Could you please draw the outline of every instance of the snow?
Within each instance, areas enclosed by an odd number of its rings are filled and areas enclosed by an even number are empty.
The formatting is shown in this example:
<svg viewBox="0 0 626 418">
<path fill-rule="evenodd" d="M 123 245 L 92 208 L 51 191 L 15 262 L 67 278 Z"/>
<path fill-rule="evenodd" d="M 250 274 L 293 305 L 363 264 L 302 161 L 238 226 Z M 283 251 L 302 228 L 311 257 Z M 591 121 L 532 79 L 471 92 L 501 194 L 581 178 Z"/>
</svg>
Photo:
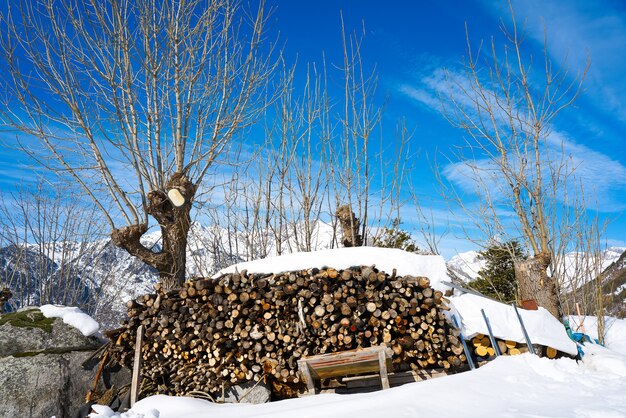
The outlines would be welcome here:
<svg viewBox="0 0 626 418">
<path fill-rule="evenodd" d="M 44 305 L 39 308 L 44 316 L 48 318 L 62 318 L 64 323 L 69 325 L 77 329 L 85 336 L 95 335 L 99 330 L 100 326 L 96 321 L 77 307 L 68 307 L 57 305 Z"/>
<path fill-rule="evenodd" d="M 275 273 L 312 268 L 331 267 L 337 269 L 344 269 L 356 266 L 369 266 L 374 265 L 380 270 L 390 274 L 394 268 L 399 276 L 423 276 L 428 277 L 433 288 L 444 291 L 450 288 L 441 282 L 451 280 L 447 274 L 445 261 L 441 256 L 416 254 L 396 249 L 369 247 L 355 247 L 297 253 L 240 263 L 221 270 L 214 277 L 216 278 L 223 274 L 246 270 L 250 273 Z"/>
<path fill-rule="evenodd" d="M 489 320 L 494 336 L 501 339 L 515 341 L 521 343 L 526 343 L 518 318 L 513 307 L 490 299 L 471 294 L 466 294 L 450 298 L 452 312 L 458 312 L 463 334 L 468 339 L 478 333 L 488 335 L 488 330 L 481 312 L 483 308 Z M 549 346 L 563 352 L 575 355 L 577 354 L 577 346 L 568 336 L 564 326 L 546 310 L 540 307 L 537 311 L 518 309 L 532 343 Z"/>
<path fill-rule="evenodd" d="M 626 417 L 626 398 L 623 393 L 626 388 L 626 357 L 613 351 L 598 347 L 580 363 L 567 358 L 552 360 L 528 354 L 500 357 L 475 371 L 409 384 L 388 390 L 365 394 L 347 395 L 325 394 L 258 405 L 238 404 L 213 404 L 207 401 L 182 397 L 154 396 L 141 400 L 127 413 L 115 414 L 103 406 L 91 418 L 172 418 L 176 417 L 199 418 L 307 418 L 356 416 L 360 418 L 399 417 L 460 417 L 469 418 L 490 416 L 507 417 L 563 417 L 596 418 Z"/>
</svg>

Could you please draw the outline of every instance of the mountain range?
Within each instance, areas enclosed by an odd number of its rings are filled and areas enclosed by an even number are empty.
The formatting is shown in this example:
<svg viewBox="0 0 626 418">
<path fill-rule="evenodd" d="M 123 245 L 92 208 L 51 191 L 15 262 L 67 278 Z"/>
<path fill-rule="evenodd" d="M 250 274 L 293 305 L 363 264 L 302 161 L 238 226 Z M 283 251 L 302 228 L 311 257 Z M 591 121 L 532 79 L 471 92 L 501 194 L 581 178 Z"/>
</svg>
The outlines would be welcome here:
<svg viewBox="0 0 626 418">
<path fill-rule="evenodd" d="M 114 327 L 125 314 L 125 301 L 152 291 L 154 285 L 158 280 L 158 272 L 112 244 L 108 238 L 96 241 L 84 243 L 65 242 L 46 245 L 11 246 L 0 248 L 0 276 L 1 286 L 8 286 L 14 294 L 12 309 L 31 304 L 38 305 L 52 300 L 58 303 L 80 305 L 100 321 L 104 327 Z M 196 223 L 192 225 L 187 250 L 187 275 L 208 277 L 226 266 L 240 262 L 285 253 L 300 251 L 310 248 L 316 250 L 336 247 L 336 234 L 332 226 L 319 222 L 311 226 L 310 240 L 305 244 L 300 231 L 286 231 L 279 241 L 274 234 L 227 234 L 226 230 L 219 227 L 208 228 Z M 601 262 L 603 274 L 602 283 L 610 313 L 624 315 L 623 301 L 626 296 L 626 248 L 610 248 L 602 253 Z M 485 263 L 478 252 L 470 251 L 453 256 L 446 264 L 450 272 L 465 282 L 475 279 Z M 142 241 L 146 247 L 159 251 L 160 232 L 145 234 Z M 583 256 L 579 253 L 567 254 L 569 265 L 578 264 Z M 580 287 L 588 286 L 586 278 Z M 577 270 L 572 268 L 567 272 L 571 273 Z"/>
</svg>

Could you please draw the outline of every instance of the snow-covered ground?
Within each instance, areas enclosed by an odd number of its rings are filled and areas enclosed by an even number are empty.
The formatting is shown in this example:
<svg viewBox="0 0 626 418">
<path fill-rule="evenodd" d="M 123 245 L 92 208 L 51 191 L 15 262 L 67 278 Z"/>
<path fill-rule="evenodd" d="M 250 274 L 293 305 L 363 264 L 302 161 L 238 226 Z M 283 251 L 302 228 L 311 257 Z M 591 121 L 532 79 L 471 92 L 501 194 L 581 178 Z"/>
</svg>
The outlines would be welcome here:
<svg viewBox="0 0 626 418">
<path fill-rule="evenodd" d="M 337 417 L 356 416 L 360 418 L 399 417 L 564 417 L 597 418 L 626 417 L 626 320 L 607 319 L 607 348 L 596 345 L 587 345 L 582 362 L 566 358 L 552 360 L 528 354 L 498 358 L 476 370 L 372 393 L 353 395 L 334 395 L 326 394 L 259 405 L 234 404 L 220 405 L 198 399 L 158 395 L 141 400 L 129 412 L 118 414 L 103 406 L 96 406 L 92 418 L 171 418 L 176 417 L 199 418 L 274 418 Z M 291 255 L 239 264 L 223 271 L 246 270 L 253 272 L 277 272 L 314 267 L 330 266 L 339 269 L 357 265 L 374 265 L 388 272 L 394 267 L 399 275 L 429 276 L 434 288 L 446 288 L 440 281 L 448 280 L 445 263 L 440 257 L 417 255 L 395 250 L 362 247 Z M 466 334 L 487 333 L 480 310 L 484 309 L 497 336 L 523 342 L 518 319 L 511 307 L 471 295 L 451 297 L 452 312 L 459 316 Z M 564 328 L 544 310 L 521 313 L 533 343 L 546 344 L 565 352 L 576 353 L 576 346 L 567 338 Z M 586 317 L 585 330 L 594 337 L 594 318 Z"/>
<path fill-rule="evenodd" d="M 235 404 L 221 405 L 197 399 L 159 395 L 140 400 L 132 410 L 122 414 L 115 414 L 106 407 L 101 407 L 91 417 L 152 418 L 172 418 L 176 417 L 197 418 L 324 418 L 353 416 L 361 418 L 400 417 L 564 417 L 599 418 L 626 417 L 626 357 L 614 351 L 596 346 L 590 349 L 581 363 L 565 358 L 552 360 L 527 354 L 499 358 L 474 371 L 410 384 L 373 393 L 352 395 L 335 395 L 325 394 L 258 405 Z"/>
<path fill-rule="evenodd" d="M 626 355 L 626 319 L 618 319 L 611 317 L 604 317 L 605 339 L 605 345 L 612 350 Z M 598 339 L 597 317 L 585 316 L 580 317 L 576 316 L 572 316 L 569 318 L 570 326 L 574 332 L 583 332 L 595 339 Z"/>
</svg>

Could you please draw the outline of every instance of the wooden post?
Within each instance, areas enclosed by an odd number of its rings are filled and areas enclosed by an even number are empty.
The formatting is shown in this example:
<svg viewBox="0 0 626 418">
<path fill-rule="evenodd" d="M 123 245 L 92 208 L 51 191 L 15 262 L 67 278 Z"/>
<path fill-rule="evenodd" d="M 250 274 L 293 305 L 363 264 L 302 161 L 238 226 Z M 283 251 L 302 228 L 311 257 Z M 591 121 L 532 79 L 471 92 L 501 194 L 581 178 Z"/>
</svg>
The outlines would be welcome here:
<svg viewBox="0 0 626 418">
<path fill-rule="evenodd" d="M 579 305 L 578 301 L 575 306 L 576 306 L 577 314 L 578 315 L 579 327 L 578 327 L 580 331 L 584 334 L 585 334 L 584 322 L 582 318 L 579 306 Z"/>
<path fill-rule="evenodd" d="M 315 385 L 306 360 L 299 360 L 298 363 L 299 368 L 304 377 L 306 381 L 307 386 L 309 395 L 315 395 Z"/>
<path fill-rule="evenodd" d="M 131 409 L 137 400 L 139 392 L 141 377 L 141 371 L 142 355 L 141 351 L 143 340 L 143 325 L 140 325 L 137 330 L 136 342 L 135 347 L 135 353 L 133 365 L 133 371 L 131 385 L 131 390 L 130 403 Z"/>
<path fill-rule="evenodd" d="M 386 355 L 384 350 L 380 350 L 378 354 L 380 371 L 380 376 L 382 387 L 382 389 L 389 389 L 390 387 L 387 373 L 386 360 Z"/>
</svg>

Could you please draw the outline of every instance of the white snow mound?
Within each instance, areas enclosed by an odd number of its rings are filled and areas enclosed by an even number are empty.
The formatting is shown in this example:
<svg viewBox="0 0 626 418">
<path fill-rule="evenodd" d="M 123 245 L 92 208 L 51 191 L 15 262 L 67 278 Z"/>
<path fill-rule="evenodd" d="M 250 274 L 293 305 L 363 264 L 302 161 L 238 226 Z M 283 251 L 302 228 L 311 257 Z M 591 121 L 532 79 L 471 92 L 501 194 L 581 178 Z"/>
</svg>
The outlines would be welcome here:
<svg viewBox="0 0 626 418">
<path fill-rule="evenodd" d="M 39 308 L 44 316 L 48 318 L 61 318 L 65 324 L 67 324 L 77 329 L 85 336 L 90 336 L 96 334 L 100 328 L 99 323 L 92 318 L 77 307 L 68 307 L 57 305 L 44 305 Z"/>
<path fill-rule="evenodd" d="M 411 253 L 397 249 L 370 247 L 351 247 L 309 252 L 295 253 L 240 263 L 221 270 L 212 277 L 216 278 L 223 274 L 246 270 L 250 273 L 277 273 L 312 268 L 331 267 L 337 269 L 344 269 L 355 266 L 368 266 L 375 265 L 376 268 L 389 274 L 395 269 L 398 275 L 403 276 L 407 275 L 429 277 L 432 288 L 443 291 L 450 288 L 440 282 L 451 280 L 447 273 L 446 264 L 443 257 L 435 255 L 423 255 Z"/>
<path fill-rule="evenodd" d="M 583 362 L 588 369 L 597 372 L 606 374 L 607 378 L 612 375 L 615 375 L 619 377 L 626 377 L 626 356 L 615 351 L 608 349 L 597 344 L 585 344 L 583 348 L 585 354 L 582 359 Z"/>
<path fill-rule="evenodd" d="M 489 320 L 494 336 L 501 339 L 515 341 L 519 343 L 526 343 L 520 323 L 513 307 L 490 299 L 471 294 L 466 294 L 450 298 L 452 308 L 459 314 L 464 338 L 470 338 L 478 333 L 488 335 L 488 329 L 481 312 L 483 308 Z M 540 307 L 537 311 L 518 309 L 532 344 L 539 344 L 551 347 L 563 352 L 573 355 L 577 355 L 577 346 L 568 336 L 564 326 L 546 310 Z"/>
</svg>

